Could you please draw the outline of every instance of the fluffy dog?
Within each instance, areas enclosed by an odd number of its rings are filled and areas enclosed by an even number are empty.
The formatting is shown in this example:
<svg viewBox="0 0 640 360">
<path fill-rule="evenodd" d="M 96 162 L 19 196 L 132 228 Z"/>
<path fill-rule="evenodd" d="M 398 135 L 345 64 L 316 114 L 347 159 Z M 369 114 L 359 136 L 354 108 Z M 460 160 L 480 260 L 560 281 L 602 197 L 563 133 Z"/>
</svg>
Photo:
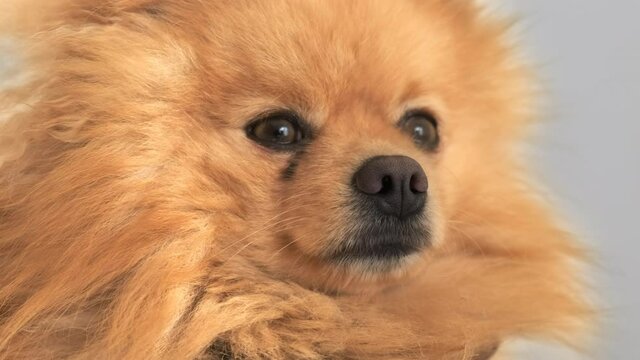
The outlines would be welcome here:
<svg viewBox="0 0 640 360">
<path fill-rule="evenodd" d="M 546 205 L 524 168 L 517 148 L 534 117 L 532 78 L 505 37 L 507 23 L 487 16 L 472 0 L 345 1 L 341 0 L 211 0 L 14 0 L 5 2 L 3 31 L 20 39 L 27 77 L 2 93 L 0 153 L 0 358 L 235 359 L 488 359 L 505 340 L 522 335 L 570 341 L 590 314 L 576 267 L 585 255 Z"/>
</svg>

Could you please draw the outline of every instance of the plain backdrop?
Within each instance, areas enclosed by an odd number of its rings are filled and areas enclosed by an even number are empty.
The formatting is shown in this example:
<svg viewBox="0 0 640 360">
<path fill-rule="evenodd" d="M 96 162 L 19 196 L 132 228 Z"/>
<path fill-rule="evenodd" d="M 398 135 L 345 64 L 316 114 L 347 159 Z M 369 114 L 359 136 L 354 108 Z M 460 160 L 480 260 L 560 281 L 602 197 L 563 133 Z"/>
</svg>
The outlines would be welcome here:
<svg viewBox="0 0 640 360">
<path fill-rule="evenodd" d="M 585 240 L 596 249 L 597 266 L 594 270 L 596 292 L 601 299 L 602 323 L 596 335 L 597 342 L 593 359 L 640 360 L 640 209 L 640 0 L 597 1 L 593 0 L 485 0 L 502 11 L 515 14 L 521 19 L 514 32 L 540 74 L 546 96 L 541 129 L 534 141 L 534 163 L 539 177 L 546 181 L 557 202 Z M 573 354 L 550 347 L 527 345 L 519 358 L 526 359 L 584 359 L 584 355 Z M 0 75 L 15 63 L 15 59 L 8 56 L 0 38 Z"/>
<path fill-rule="evenodd" d="M 596 334 L 597 343 L 593 359 L 640 360 L 640 98 L 640 0 L 597 1 L 593 0 L 486 0 L 506 12 L 517 15 L 520 20 L 516 33 L 536 66 L 546 92 L 543 125 L 535 142 L 535 158 L 539 177 L 543 178 L 559 203 L 584 239 L 595 248 L 598 265 L 593 270 L 602 309 L 602 323 Z M 529 352 L 527 359 L 558 359 L 562 356 L 537 350 Z M 585 358 L 563 354 L 562 358 Z"/>
</svg>

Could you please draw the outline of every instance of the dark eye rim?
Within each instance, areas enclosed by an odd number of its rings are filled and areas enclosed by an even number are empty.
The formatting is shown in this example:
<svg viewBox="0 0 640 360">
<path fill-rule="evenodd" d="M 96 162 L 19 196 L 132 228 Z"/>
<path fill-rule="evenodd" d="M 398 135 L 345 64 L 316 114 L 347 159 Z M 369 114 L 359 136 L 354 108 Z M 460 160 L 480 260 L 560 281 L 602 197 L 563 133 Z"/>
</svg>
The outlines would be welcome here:
<svg viewBox="0 0 640 360">
<path fill-rule="evenodd" d="M 262 113 L 249 122 L 245 129 L 247 137 L 261 146 L 269 149 L 281 152 L 296 152 L 308 145 L 313 138 L 314 130 L 299 114 L 293 111 L 285 109 L 280 109 L 276 110 L 273 110 Z M 285 119 L 295 126 L 301 134 L 299 140 L 291 144 L 281 144 L 265 141 L 255 136 L 255 128 L 261 123 L 276 119 Z"/>
<path fill-rule="evenodd" d="M 431 144 L 420 144 L 416 143 L 416 145 L 430 152 L 435 152 L 439 150 L 441 141 L 440 133 L 439 128 L 439 122 L 438 118 L 431 110 L 427 109 L 414 109 L 406 112 L 405 113 L 400 120 L 397 125 L 398 128 L 402 129 L 408 120 L 417 117 L 422 117 L 426 120 L 430 122 L 433 126 L 436 132 L 436 136 L 435 141 Z"/>
</svg>

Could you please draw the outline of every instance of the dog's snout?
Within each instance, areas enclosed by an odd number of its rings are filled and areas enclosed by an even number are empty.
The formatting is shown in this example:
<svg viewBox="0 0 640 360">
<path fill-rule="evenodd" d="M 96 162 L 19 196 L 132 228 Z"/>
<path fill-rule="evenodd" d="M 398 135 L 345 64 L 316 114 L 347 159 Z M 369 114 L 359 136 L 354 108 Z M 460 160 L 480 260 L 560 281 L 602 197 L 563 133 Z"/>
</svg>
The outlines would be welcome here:
<svg viewBox="0 0 640 360">
<path fill-rule="evenodd" d="M 353 180 L 354 185 L 358 191 L 374 199 L 379 211 L 387 215 L 393 215 L 403 219 L 421 212 L 425 205 L 428 182 L 426 175 L 419 163 L 413 159 L 405 156 L 379 156 L 369 159 L 355 174 Z"/>
</svg>

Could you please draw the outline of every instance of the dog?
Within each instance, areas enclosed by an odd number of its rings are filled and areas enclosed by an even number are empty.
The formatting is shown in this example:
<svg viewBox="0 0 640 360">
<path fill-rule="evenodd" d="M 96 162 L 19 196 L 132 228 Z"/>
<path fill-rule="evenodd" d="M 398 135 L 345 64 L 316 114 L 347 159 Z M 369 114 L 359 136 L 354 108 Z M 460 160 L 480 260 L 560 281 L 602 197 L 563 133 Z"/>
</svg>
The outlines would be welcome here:
<svg viewBox="0 0 640 360">
<path fill-rule="evenodd" d="M 211 0 L 6 0 L 2 32 L 16 40 L 26 76 L 3 90 L 0 146 L 0 358 L 178 359 L 490 359 L 505 342 L 522 336 L 575 343 L 592 315 L 580 267 L 587 253 L 555 213 L 529 172 L 519 148 L 535 120 L 536 79 L 508 37 L 509 24 L 470 0 L 339 1 L 335 0 Z"/>
</svg>

